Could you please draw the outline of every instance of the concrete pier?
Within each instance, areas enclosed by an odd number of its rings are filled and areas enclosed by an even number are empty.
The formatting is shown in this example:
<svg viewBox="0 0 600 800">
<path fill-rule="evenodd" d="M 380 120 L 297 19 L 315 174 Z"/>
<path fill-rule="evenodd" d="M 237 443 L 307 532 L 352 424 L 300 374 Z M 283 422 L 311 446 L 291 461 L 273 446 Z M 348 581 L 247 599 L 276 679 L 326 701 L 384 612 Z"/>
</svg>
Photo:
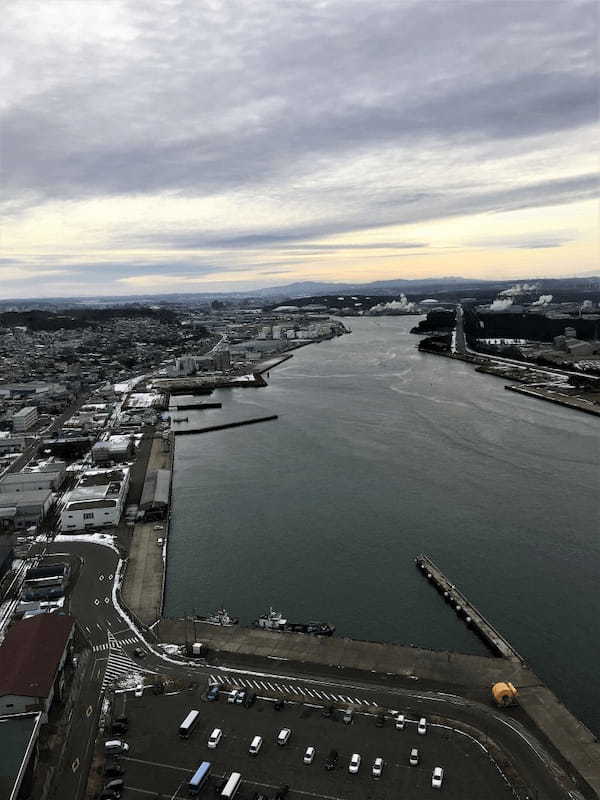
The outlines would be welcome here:
<svg viewBox="0 0 600 800">
<path fill-rule="evenodd" d="M 495 655 L 505 658 L 514 663 L 524 664 L 524 660 L 512 646 L 466 597 L 442 572 L 427 555 L 419 555 L 415 560 L 416 566 L 433 586 L 439 591 L 443 598 L 456 612 L 480 637 Z"/>
<path fill-rule="evenodd" d="M 245 426 L 259 423 L 278 419 L 278 415 L 267 415 L 269 416 L 258 417 L 240 421 L 208 426 L 200 428 L 177 428 L 173 430 L 175 436 L 190 434 L 204 433 Z"/>
</svg>

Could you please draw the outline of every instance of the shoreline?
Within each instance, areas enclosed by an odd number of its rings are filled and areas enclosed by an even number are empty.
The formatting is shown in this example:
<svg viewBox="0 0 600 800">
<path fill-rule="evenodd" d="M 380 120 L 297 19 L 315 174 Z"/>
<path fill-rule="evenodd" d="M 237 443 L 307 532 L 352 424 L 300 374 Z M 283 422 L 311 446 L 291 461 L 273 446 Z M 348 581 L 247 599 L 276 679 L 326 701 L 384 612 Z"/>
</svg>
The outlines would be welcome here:
<svg viewBox="0 0 600 800">
<path fill-rule="evenodd" d="M 525 376 L 529 373 L 544 373 L 544 368 L 538 365 L 522 363 L 523 379 L 517 384 L 505 384 L 504 389 L 530 397 L 552 403 L 573 410 L 600 417 L 600 406 L 596 407 L 582 405 L 585 401 L 578 397 L 559 393 L 556 386 L 536 386 L 535 389 L 528 385 Z M 438 349 L 419 347 L 419 352 L 443 357 L 477 365 L 476 370 L 482 374 L 492 375 L 501 379 L 514 381 L 519 380 L 514 374 L 509 376 L 502 373 L 503 365 L 490 356 L 455 353 Z M 517 366 L 506 364 L 505 369 L 514 371 Z M 560 375 L 560 371 L 555 371 L 556 376 Z"/>
</svg>

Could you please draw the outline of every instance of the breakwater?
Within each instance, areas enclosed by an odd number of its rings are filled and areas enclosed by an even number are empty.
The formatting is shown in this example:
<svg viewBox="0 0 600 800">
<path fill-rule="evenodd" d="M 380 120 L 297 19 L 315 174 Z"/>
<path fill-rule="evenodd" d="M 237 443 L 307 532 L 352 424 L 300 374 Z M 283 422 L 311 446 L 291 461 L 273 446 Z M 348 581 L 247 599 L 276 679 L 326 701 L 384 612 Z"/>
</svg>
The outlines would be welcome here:
<svg viewBox="0 0 600 800">
<path fill-rule="evenodd" d="M 272 414 L 270 415 L 247 419 L 245 420 L 201 427 L 198 427 L 172 430 L 175 436 L 204 433 L 217 431 L 246 426 L 278 419 L 278 414 Z"/>
<path fill-rule="evenodd" d="M 420 555 L 415 560 L 416 566 L 426 578 L 438 591 L 442 596 L 445 602 L 453 608 L 458 616 L 462 618 L 468 626 L 472 628 L 493 653 L 516 663 L 524 663 L 523 659 L 515 649 L 448 578 L 443 573 L 431 559 L 425 555 Z"/>
</svg>

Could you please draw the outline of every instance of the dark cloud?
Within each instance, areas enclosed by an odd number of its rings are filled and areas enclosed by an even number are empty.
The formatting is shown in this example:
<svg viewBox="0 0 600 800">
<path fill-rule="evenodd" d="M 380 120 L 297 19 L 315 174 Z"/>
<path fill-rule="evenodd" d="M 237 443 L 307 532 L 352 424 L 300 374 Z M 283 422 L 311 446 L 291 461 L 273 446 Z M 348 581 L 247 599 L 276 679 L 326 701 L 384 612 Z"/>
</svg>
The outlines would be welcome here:
<svg viewBox="0 0 600 800">
<path fill-rule="evenodd" d="M 318 162 L 386 146 L 410 148 L 426 142 L 443 142 L 450 148 L 491 139 L 518 139 L 576 128 L 597 120 L 598 86 L 593 53 L 595 37 L 591 3 L 545 2 L 543 15 L 538 2 L 457 2 L 364 5 L 360 3 L 300 4 L 294 9 L 253 2 L 238 11 L 211 15 L 199 4 L 184 2 L 140 9 L 136 2 L 126 5 L 137 33 L 129 54 L 121 52 L 111 65 L 107 55 L 72 56 L 74 70 L 39 92 L 15 98 L 2 118 L 5 184 L 14 193 L 27 192 L 29 198 L 68 198 L 168 191 L 208 195 L 235 188 L 287 182 L 305 173 Z M 56 52 L 49 52 L 46 67 L 56 66 Z"/>
<path fill-rule="evenodd" d="M 484 212 L 499 212 L 583 200 L 597 195 L 596 175 L 583 174 L 598 116 L 597 6 L 595 0 L 452 0 L 405 0 L 397 4 L 379 0 L 299 0 L 290 4 L 259 0 L 214 5 L 190 1 L 88 0 L 41 4 L 32 0 L 8 0 L 3 11 L 3 50 L 9 61 L 5 82 L 9 97 L 0 116 L 6 215 L 16 221 L 55 200 L 64 202 L 64 227 L 71 226 L 71 211 L 96 198 L 114 203 L 116 222 L 104 231 L 106 249 L 211 250 L 211 258 L 128 259 L 68 267 L 84 282 L 94 270 L 108 279 L 170 274 L 199 275 L 272 266 L 265 254 L 276 249 L 289 258 L 281 266 L 336 252 L 373 249 L 369 243 L 347 245 L 313 240 L 375 228 Z M 147 225 L 118 224 L 121 196 L 157 199 Z M 161 210 L 171 199 L 205 198 L 197 219 L 175 226 Z M 427 253 L 427 242 L 387 242 L 376 246 L 388 254 Z M 524 236 L 519 247 L 553 247 L 553 237 L 538 240 Z M 241 251 L 250 251 L 243 266 L 238 262 Z M 253 251 L 265 251 L 255 264 Z"/>
</svg>

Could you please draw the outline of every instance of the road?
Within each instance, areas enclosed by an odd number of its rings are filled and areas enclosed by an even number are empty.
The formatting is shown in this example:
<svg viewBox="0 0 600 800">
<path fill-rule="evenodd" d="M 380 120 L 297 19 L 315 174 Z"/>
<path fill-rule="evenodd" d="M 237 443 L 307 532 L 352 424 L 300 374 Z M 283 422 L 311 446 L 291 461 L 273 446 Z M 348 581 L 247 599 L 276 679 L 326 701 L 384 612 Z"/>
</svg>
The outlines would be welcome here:
<svg viewBox="0 0 600 800">
<path fill-rule="evenodd" d="M 65 767 L 59 782 L 62 797 L 81 798 L 96 736 L 103 687 L 116 678 L 143 672 L 151 683 L 160 675 L 175 679 L 202 682 L 211 678 L 237 685 L 256 688 L 260 694 L 306 698 L 322 704 L 349 702 L 405 710 L 417 716 L 438 715 L 476 728 L 507 751 L 523 779 L 537 790 L 536 800 L 563 800 L 571 796 L 556 782 L 542 745 L 520 723 L 492 708 L 452 695 L 391 687 L 376 681 L 319 675 L 306 664 L 300 673 L 293 665 L 278 661 L 276 669 L 266 669 L 257 661 L 254 669 L 235 666 L 177 663 L 146 642 L 143 635 L 130 625 L 120 607 L 115 587 L 119 568 L 119 553 L 110 547 L 83 541 L 59 540 L 47 546 L 47 553 L 69 559 L 73 567 L 75 580 L 69 599 L 69 610 L 77 619 L 89 643 L 91 656 L 82 667 L 85 671 L 82 693 L 73 716 L 66 749 Z M 134 659 L 133 652 L 139 646 L 147 655 L 141 660 Z"/>
</svg>

